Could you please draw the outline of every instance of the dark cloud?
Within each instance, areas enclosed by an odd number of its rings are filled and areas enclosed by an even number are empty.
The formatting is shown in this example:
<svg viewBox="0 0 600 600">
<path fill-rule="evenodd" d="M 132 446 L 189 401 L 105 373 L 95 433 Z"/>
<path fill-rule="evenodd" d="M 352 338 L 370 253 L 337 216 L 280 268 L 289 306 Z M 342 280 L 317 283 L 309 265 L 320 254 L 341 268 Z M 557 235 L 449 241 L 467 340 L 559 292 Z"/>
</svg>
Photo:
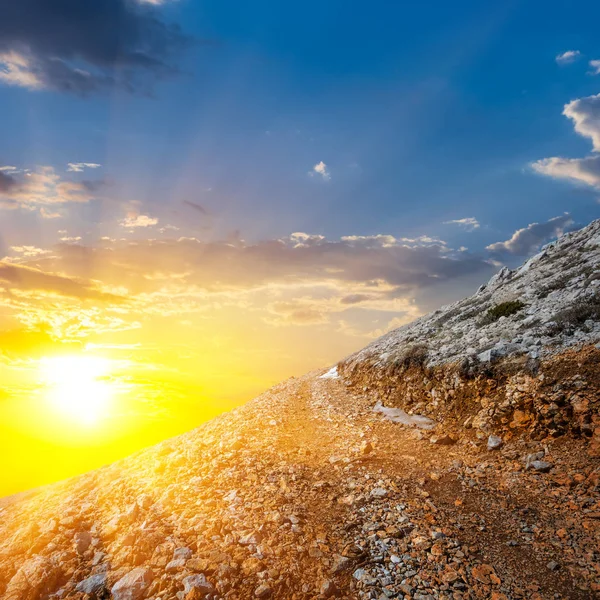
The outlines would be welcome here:
<svg viewBox="0 0 600 600">
<path fill-rule="evenodd" d="M 511 238 L 503 242 L 497 242 L 486 247 L 492 254 L 501 256 L 508 254 L 519 256 L 526 256 L 535 252 L 541 244 L 551 239 L 562 235 L 565 230 L 573 224 L 573 221 L 569 214 L 555 217 L 544 223 L 533 223 L 524 228 L 515 231 Z"/>
<path fill-rule="evenodd" d="M 10 192 L 12 188 L 14 188 L 17 184 L 16 180 L 12 176 L 8 175 L 2 171 L 0 171 L 0 193 L 5 193 Z"/>
<path fill-rule="evenodd" d="M 383 238 L 328 240 L 313 241 L 309 244 L 298 244 L 296 238 L 263 241 L 254 244 L 218 242 L 203 242 L 193 238 L 183 238 L 176 240 L 147 240 L 130 243 L 116 242 L 107 247 L 87 247 L 67 244 L 56 247 L 54 256 L 36 259 L 36 264 L 51 271 L 67 273 L 76 277 L 85 277 L 94 272 L 94 278 L 113 285 L 125 285 L 133 294 L 147 291 L 163 274 L 186 273 L 181 282 L 192 284 L 208 291 L 218 291 L 230 289 L 250 289 L 271 283 L 340 282 L 363 284 L 375 290 L 382 282 L 399 290 L 417 289 L 452 280 L 473 273 L 491 271 L 491 265 L 483 258 L 463 252 L 453 253 L 442 244 L 421 245 L 388 237 Z M 360 299 L 348 297 L 347 304 L 359 303 Z"/>
<path fill-rule="evenodd" d="M 176 73 L 171 61 L 174 54 L 189 42 L 178 26 L 164 22 L 157 7 L 128 0 L 0 0 L 0 81 L 29 88 L 47 88 L 80 94 L 86 94 L 101 91 L 112 85 L 117 85 L 132 92 L 149 92 L 153 80 Z"/>
<path fill-rule="evenodd" d="M 201 205 L 199 203 L 187 200 L 186 200 L 182 203 L 190 207 L 204 215 L 208 215 L 209 214 L 206 208 L 205 208 Z"/>
<path fill-rule="evenodd" d="M 36 269 L 19 265 L 0 262 L 0 282 L 10 291 L 15 289 L 29 291 L 43 292 L 85 300 L 98 300 L 108 302 L 119 302 L 124 299 L 114 295 L 102 292 L 91 285 L 71 278 L 46 272 Z"/>
</svg>

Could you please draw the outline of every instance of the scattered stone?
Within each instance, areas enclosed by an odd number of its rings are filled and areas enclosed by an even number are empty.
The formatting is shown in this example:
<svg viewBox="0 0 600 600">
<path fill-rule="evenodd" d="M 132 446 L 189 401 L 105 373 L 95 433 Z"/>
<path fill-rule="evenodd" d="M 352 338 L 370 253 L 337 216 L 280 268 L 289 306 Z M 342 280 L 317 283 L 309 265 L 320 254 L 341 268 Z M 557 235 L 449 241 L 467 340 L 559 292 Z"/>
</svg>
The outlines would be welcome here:
<svg viewBox="0 0 600 600">
<path fill-rule="evenodd" d="M 137 600 L 143 597 L 146 590 L 151 584 L 153 579 L 151 570 L 143 567 L 139 567 L 134 569 L 117 581 L 112 588 L 111 592 L 113 600 Z"/>
<path fill-rule="evenodd" d="M 487 446 L 488 450 L 495 450 L 501 448 L 503 445 L 503 440 L 499 436 L 491 435 L 488 438 Z"/>
<path fill-rule="evenodd" d="M 270 586 L 266 584 L 261 584 L 256 588 L 254 592 L 254 596 L 257 598 L 270 598 L 272 595 L 272 590 Z"/>
<path fill-rule="evenodd" d="M 540 460 L 535 460 L 530 463 L 529 467 L 534 470 L 543 473 L 545 473 L 549 471 L 553 468 L 553 464 L 549 462 Z"/>
<path fill-rule="evenodd" d="M 91 596 L 98 596 L 106 590 L 107 577 L 105 573 L 100 573 L 87 578 L 78 583 L 76 587 L 76 591 L 84 593 Z"/>
<path fill-rule="evenodd" d="M 551 561 L 546 565 L 549 570 L 554 571 L 558 570 L 560 568 L 560 564 L 558 562 L 554 561 Z"/>
</svg>

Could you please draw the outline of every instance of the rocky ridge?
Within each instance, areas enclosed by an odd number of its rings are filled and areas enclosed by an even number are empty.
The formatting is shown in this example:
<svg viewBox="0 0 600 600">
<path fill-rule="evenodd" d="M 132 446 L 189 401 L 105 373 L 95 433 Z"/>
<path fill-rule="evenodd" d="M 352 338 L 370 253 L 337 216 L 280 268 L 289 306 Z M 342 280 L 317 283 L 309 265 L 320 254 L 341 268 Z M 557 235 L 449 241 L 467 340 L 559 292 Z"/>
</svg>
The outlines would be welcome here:
<svg viewBox="0 0 600 600">
<path fill-rule="evenodd" d="M 592 301 L 598 290 L 600 222 L 555 242 L 516 272 L 503 271 L 474 296 L 388 335 L 333 368 L 286 381 L 242 407 L 115 464 L 0 504 L 0 597 L 6 600 L 70 599 L 171 600 L 272 598 L 465 599 L 587 599 L 600 594 L 600 349 L 596 348 L 599 319 Z"/>
</svg>

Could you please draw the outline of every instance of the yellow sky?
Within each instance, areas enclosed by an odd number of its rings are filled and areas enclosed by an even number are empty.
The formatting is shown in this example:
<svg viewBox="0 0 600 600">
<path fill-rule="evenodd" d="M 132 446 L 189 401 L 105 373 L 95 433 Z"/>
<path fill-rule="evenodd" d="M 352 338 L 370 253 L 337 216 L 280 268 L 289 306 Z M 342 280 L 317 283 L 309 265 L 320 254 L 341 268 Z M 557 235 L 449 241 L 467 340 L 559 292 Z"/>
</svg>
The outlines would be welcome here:
<svg viewBox="0 0 600 600">
<path fill-rule="evenodd" d="M 277 381 L 331 364 L 390 329 L 410 321 L 425 311 L 418 295 L 436 285 L 436 303 L 442 304 L 444 281 L 458 298 L 465 293 L 456 283 L 471 274 L 479 284 L 489 263 L 450 249 L 442 241 L 430 238 L 396 239 L 391 236 L 349 237 L 331 241 L 322 237 L 296 233 L 286 238 L 249 243 L 238 238 L 223 242 L 175 236 L 166 228 L 162 237 L 134 236 L 83 241 L 58 232 L 64 240 L 43 247 L 11 245 L 0 263 L 0 447 L 4 461 L 0 496 L 90 470 L 165 438 L 190 429 L 216 414 L 250 399 Z"/>
</svg>

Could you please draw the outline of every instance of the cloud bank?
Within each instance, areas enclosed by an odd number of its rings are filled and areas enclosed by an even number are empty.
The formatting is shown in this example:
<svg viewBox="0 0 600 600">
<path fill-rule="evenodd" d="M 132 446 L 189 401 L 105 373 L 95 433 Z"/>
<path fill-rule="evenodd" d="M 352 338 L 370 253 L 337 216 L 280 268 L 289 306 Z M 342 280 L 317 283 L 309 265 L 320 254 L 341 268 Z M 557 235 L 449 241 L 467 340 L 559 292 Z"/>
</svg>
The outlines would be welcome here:
<svg viewBox="0 0 600 600">
<path fill-rule="evenodd" d="M 562 235 L 567 228 L 573 225 L 573 221 L 569 214 L 555 217 L 543 223 L 533 223 L 524 228 L 517 230 L 510 239 L 487 246 L 487 250 L 497 256 L 508 255 L 527 256 L 536 251 L 542 243 Z"/>
<path fill-rule="evenodd" d="M 62 0 L 60 10 L 49 0 L 0 0 L 0 83 L 35 90 L 47 89 L 84 95 L 104 91 L 115 85 L 128 91 L 146 93 L 152 88 L 152 82 L 178 72 L 172 63 L 173 56 L 189 42 L 178 26 L 166 23 L 156 8 L 127 0 Z"/>
</svg>

